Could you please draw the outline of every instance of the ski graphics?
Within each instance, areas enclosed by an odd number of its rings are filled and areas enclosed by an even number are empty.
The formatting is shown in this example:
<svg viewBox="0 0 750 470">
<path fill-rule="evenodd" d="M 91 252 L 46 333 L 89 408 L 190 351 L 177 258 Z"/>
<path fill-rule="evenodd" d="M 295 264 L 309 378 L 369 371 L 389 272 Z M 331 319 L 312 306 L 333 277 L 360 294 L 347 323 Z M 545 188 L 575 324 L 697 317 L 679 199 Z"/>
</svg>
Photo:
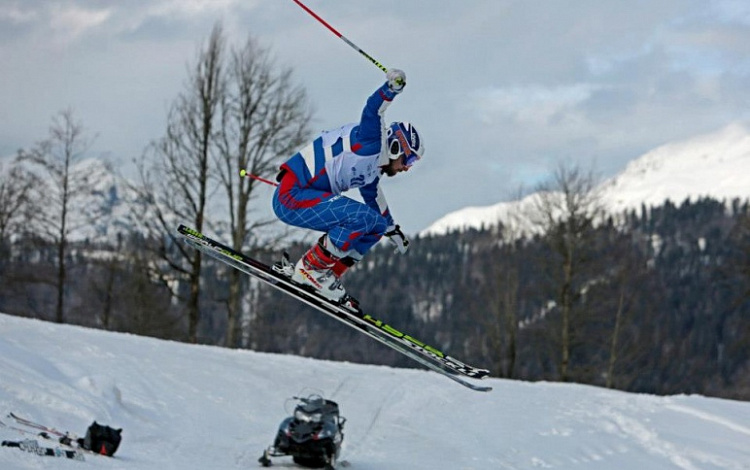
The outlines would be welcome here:
<svg viewBox="0 0 750 470">
<path fill-rule="evenodd" d="M 234 250 L 185 225 L 180 225 L 177 231 L 191 246 L 232 267 L 257 278 L 295 298 L 340 321 L 387 346 L 401 353 L 428 368 L 468 388 L 478 391 L 491 391 L 491 387 L 478 385 L 464 380 L 464 378 L 481 379 L 488 376 L 489 371 L 471 366 L 446 354 L 442 351 L 398 330 L 368 314 L 358 314 L 340 305 L 334 303 L 294 283 L 285 276 L 275 271 L 267 265 Z"/>
<path fill-rule="evenodd" d="M 24 434 L 32 435 L 60 445 L 66 448 L 86 453 L 96 454 L 96 453 L 73 444 L 79 439 L 75 434 L 68 432 L 64 433 L 55 429 L 31 421 L 20 417 L 11 412 L 7 415 L 18 423 L 26 428 L 12 426 L 0 421 L 0 427 L 4 427 L 18 432 Z"/>
<path fill-rule="evenodd" d="M 18 448 L 21 450 L 41 456 L 60 457 L 81 461 L 85 460 L 84 454 L 77 450 L 68 449 L 64 449 L 57 447 L 47 447 L 39 444 L 39 442 L 33 439 L 26 439 L 19 441 L 11 441 L 5 440 L 0 444 L 4 447 L 13 447 Z"/>
<path fill-rule="evenodd" d="M 28 438 L 21 441 L 3 441 L 2 445 L 8 447 L 15 447 L 21 450 L 42 456 L 63 457 L 83 461 L 86 450 L 72 445 L 76 437 L 69 433 L 64 433 L 60 431 L 26 419 L 18 416 L 12 412 L 7 415 L 13 419 L 16 423 L 27 428 L 23 428 L 10 425 L 0 420 L 0 427 L 2 427 L 13 430 L 25 435 L 32 435 L 62 446 L 62 448 L 58 447 L 47 447 L 40 444 L 34 439 Z M 50 434 L 56 436 L 56 438 L 51 437 Z"/>
</svg>

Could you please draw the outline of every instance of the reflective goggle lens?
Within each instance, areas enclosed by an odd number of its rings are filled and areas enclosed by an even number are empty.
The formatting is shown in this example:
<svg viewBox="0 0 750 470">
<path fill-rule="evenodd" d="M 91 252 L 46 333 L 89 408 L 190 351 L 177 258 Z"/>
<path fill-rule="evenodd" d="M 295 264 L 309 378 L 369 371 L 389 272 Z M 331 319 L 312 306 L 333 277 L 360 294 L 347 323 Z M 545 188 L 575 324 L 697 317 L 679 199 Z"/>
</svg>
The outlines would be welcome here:
<svg viewBox="0 0 750 470">
<path fill-rule="evenodd" d="M 401 147 L 398 140 L 394 139 L 393 141 L 392 139 L 389 149 L 390 155 L 395 157 L 401 154 Z"/>
<path fill-rule="evenodd" d="M 392 157 L 404 156 L 404 165 L 408 167 L 412 166 L 420 157 L 417 153 L 410 148 L 405 137 L 403 132 L 400 130 L 396 130 L 395 137 L 391 142 L 389 148 L 389 152 Z"/>
</svg>

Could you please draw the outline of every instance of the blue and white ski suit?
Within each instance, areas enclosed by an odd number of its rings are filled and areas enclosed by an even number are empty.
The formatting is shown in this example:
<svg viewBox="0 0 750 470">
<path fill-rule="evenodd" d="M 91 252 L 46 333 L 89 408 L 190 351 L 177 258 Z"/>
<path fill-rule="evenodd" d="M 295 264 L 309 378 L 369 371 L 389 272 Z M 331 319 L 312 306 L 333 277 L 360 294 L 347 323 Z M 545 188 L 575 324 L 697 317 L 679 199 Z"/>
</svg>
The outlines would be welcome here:
<svg viewBox="0 0 750 470">
<path fill-rule="evenodd" d="M 353 123 L 323 133 L 284 163 L 278 176 L 279 184 L 273 198 L 273 210 L 284 223 L 327 233 L 331 242 L 342 251 L 354 250 L 361 255 L 366 254 L 394 222 L 379 184 L 380 166 L 388 164 L 384 112 L 397 93 L 391 91 L 386 83 L 375 91 L 367 100 L 359 123 Z M 358 187 L 364 203 L 341 195 L 345 191 Z"/>
</svg>

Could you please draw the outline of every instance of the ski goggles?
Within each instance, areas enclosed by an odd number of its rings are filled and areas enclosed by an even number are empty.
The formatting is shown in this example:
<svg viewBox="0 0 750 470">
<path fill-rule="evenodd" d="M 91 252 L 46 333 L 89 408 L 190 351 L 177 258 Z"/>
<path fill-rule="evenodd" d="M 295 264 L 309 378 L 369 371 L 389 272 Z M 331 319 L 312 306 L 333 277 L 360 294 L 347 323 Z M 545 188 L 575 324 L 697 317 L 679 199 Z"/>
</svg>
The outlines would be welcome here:
<svg viewBox="0 0 750 470">
<path fill-rule="evenodd" d="M 391 140 L 389 148 L 390 158 L 395 159 L 403 155 L 404 159 L 404 166 L 411 167 L 420 157 L 408 144 L 408 142 L 402 130 L 398 129 L 394 135 L 396 137 Z"/>
</svg>

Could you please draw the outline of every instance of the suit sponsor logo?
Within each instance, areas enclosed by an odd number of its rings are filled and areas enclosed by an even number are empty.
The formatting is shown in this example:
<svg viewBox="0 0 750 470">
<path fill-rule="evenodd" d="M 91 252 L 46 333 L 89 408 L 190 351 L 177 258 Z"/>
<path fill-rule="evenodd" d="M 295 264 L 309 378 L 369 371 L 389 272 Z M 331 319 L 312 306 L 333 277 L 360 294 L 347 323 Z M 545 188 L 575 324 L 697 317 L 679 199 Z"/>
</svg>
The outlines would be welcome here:
<svg viewBox="0 0 750 470">
<path fill-rule="evenodd" d="M 318 289 L 322 289 L 323 286 L 307 271 L 303 269 L 300 269 L 299 272 L 300 274 Z"/>
</svg>

